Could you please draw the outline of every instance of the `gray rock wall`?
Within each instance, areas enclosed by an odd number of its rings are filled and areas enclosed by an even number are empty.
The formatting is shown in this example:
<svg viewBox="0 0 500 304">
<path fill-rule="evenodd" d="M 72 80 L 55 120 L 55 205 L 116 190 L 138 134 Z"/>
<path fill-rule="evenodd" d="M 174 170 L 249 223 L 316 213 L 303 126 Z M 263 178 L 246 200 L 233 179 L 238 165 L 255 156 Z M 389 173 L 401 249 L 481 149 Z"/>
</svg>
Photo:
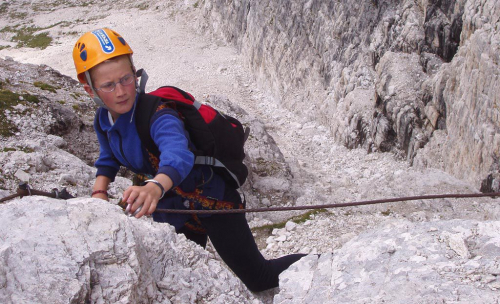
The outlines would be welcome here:
<svg viewBox="0 0 500 304">
<path fill-rule="evenodd" d="M 252 68 L 261 84 L 270 88 L 272 92 L 284 105 L 300 114 L 329 126 L 337 141 L 351 148 L 362 147 L 371 151 L 392 151 L 417 165 L 441 168 L 476 185 L 484 191 L 498 190 L 500 186 L 499 163 L 499 142 L 500 130 L 498 89 L 498 23 L 500 12 L 498 2 L 493 0 L 423 1 L 408 0 L 402 1 L 305 1 L 205 0 L 202 11 L 203 18 L 199 18 L 199 27 L 235 45 L 245 57 L 247 65 Z"/>
<path fill-rule="evenodd" d="M 461 37 L 461 46 L 458 52 L 450 63 L 445 65 L 425 86 L 431 90 L 428 106 L 435 108 L 441 117 L 446 117 L 446 128 L 441 128 L 445 133 L 444 139 L 431 141 L 419 158 L 419 162 L 433 166 L 439 166 L 461 178 L 468 179 L 482 180 L 481 187 L 482 191 L 494 190 L 498 191 L 500 178 L 499 170 L 500 142 L 500 104 L 499 51 L 500 32 L 498 30 L 500 11 L 500 5 L 494 1 L 469 1 L 465 6 L 463 31 Z M 440 152 L 436 157 L 431 157 L 434 149 Z"/>
</svg>

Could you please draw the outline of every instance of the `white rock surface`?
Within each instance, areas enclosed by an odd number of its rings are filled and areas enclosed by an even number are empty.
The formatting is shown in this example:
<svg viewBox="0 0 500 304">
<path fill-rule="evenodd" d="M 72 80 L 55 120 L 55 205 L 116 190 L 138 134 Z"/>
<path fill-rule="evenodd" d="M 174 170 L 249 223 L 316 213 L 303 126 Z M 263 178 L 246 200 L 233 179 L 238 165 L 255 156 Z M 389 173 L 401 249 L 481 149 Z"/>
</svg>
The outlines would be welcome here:
<svg viewBox="0 0 500 304">
<path fill-rule="evenodd" d="M 500 233 L 500 221 L 488 221 L 482 222 L 458 220 L 418 223 L 401 220 L 360 235 L 349 241 L 341 248 L 320 256 L 308 256 L 292 266 L 280 276 L 280 293 L 274 297 L 274 304 L 299 304 L 306 303 L 315 304 L 338 303 L 497 303 L 500 299 Z"/>
<path fill-rule="evenodd" d="M 72 199 L 67 201 L 36 197 L 25 197 L 0 206 L 0 303 L 6 303 L 201 303 L 252 303 L 255 298 L 237 278 L 211 254 L 195 244 L 176 234 L 172 226 L 126 216 L 118 206 L 96 199 Z"/>
</svg>

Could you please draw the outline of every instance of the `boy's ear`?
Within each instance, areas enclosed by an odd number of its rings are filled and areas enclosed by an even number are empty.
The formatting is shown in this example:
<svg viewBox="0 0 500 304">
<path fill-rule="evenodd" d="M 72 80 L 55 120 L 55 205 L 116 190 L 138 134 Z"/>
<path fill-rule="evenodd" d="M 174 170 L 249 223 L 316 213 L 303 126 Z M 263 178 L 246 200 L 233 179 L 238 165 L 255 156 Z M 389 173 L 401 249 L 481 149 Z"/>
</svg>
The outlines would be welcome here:
<svg viewBox="0 0 500 304">
<path fill-rule="evenodd" d="M 94 98 L 94 93 L 91 88 L 88 84 L 84 84 L 84 90 L 89 94 L 91 98 Z"/>
</svg>

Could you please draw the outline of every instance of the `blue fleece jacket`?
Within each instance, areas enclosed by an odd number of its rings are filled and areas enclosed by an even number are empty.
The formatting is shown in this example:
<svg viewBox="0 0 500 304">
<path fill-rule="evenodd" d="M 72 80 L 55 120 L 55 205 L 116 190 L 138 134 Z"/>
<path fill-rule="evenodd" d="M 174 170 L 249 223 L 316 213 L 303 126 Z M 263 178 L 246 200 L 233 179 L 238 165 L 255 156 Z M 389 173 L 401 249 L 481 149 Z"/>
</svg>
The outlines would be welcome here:
<svg viewBox="0 0 500 304">
<path fill-rule="evenodd" d="M 95 164 L 97 171 L 97 175 L 103 175 L 108 177 L 113 181 L 121 164 L 136 173 L 144 173 L 154 175 L 161 173 L 168 175 L 176 187 L 187 176 L 193 167 L 194 159 L 194 155 L 188 148 L 188 140 L 185 133 L 183 122 L 178 118 L 176 113 L 172 110 L 172 115 L 167 115 L 155 116 L 151 124 L 151 136 L 161 152 L 166 152 L 160 154 L 159 170 L 156 173 L 149 161 L 146 151 L 142 145 L 135 124 L 135 104 L 131 111 L 121 115 L 112 126 L 108 117 L 108 111 L 105 109 L 100 109 L 98 118 L 102 132 L 96 124 L 95 127 L 100 146 L 100 155 Z"/>
<path fill-rule="evenodd" d="M 225 182 L 221 177 L 214 173 L 210 166 L 194 166 L 194 155 L 189 149 L 190 144 L 187 133 L 182 122 L 174 110 L 162 110 L 160 115 L 153 115 L 151 123 L 151 136 L 160 151 L 159 168 L 156 173 L 149 159 L 146 150 L 143 146 L 137 132 L 135 121 L 135 111 L 137 100 L 134 106 L 128 113 L 122 114 L 112 126 L 108 117 L 108 110 L 101 108 L 98 112 L 94 125 L 100 146 L 100 154 L 98 159 L 95 163 L 97 170 L 96 176 L 101 175 L 108 176 L 113 182 L 121 164 L 136 173 L 149 174 L 153 176 L 159 173 L 164 173 L 172 179 L 174 186 L 178 186 L 185 192 L 202 191 L 203 195 L 220 200 L 224 198 Z M 167 222 L 179 230 L 191 216 L 184 214 L 159 213 L 153 213 L 153 220 L 160 222 Z M 159 202 L 157 208 L 168 209 L 187 209 L 187 204 L 184 199 L 170 192 Z M 195 209 L 202 209 L 198 204 Z"/>
</svg>

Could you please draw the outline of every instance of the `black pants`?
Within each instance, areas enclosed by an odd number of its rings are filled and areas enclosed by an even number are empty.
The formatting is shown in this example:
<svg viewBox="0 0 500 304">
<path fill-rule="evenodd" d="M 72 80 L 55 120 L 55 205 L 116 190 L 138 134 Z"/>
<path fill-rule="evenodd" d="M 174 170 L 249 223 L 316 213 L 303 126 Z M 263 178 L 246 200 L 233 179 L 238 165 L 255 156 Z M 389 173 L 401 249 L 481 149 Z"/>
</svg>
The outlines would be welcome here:
<svg viewBox="0 0 500 304">
<path fill-rule="evenodd" d="M 271 288 L 278 287 L 279 281 L 278 277 L 280 273 L 286 269 L 292 264 L 306 255 L 302 254 L 295 254 L 289 255 L 276 259 L 266 260 L 262 255 L 259 250 L 243 213 L 236 214 L 218 214 L 208 217 L 200 219 L 207 232 L 208 236 L 217 252 L 230 269 L 236 274 L 247 287 L 251 291 L 256 292 L 263 291 Z M 177 232 L 185 234 L 187 238 L 205 247 L 207 242 L 207 235 L 198 234 L 183 228 Z M 239 196 L 237 192 L 233 189 L 234 193 L 226 193 L 226 198 L 235 194 Z"/>
</svg>

